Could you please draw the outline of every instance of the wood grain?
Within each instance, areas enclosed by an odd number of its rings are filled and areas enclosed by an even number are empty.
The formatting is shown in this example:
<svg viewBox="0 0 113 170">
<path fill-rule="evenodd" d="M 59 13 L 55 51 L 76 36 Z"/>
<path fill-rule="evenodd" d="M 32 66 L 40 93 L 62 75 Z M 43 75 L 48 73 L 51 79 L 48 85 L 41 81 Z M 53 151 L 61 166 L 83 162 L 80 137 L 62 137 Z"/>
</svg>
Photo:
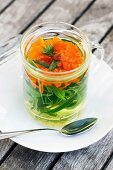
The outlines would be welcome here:
<svg viewBox="0 0 113 170">
<path fill-rule="evenodd" d="M 50 165 L 58 155 L 58 154 L 47 153 L 35 151 L 28 149 L 19 145 L 14 149 L 14 150 L 11 155 L 12 156 L 9 156 L 7 160 L 1 165 L 0 170 L 26 170 L 24 169 L 29 170 L 46 170 L 48 169 Z"/>
<path fill-rule="evenodd" d="M 6 139 L 7 140 L 1 140 L 0 143 L 0 163 L 2 159 L 7 152 L 8 152 L 9 148 L 11 148 L 14 144 L 14 142 L 10 140 Z"/>
<path fill-rule="evenodd" d="M 99 41 L 101 38 L 112 24 L 113 24 L 113 8 L 112 10 L 113 5 L 113 1 L 111 0 L 97 0 L 94 4 L 85 14 L 82 18 L 80 18 L 79 22 L 76 23 L 76 26 L 81 28 L 87 35 L 89 38 L 90 39 L 94 41 Z"/>
<path fill-rule="evenodd" d="M 3 0 L 5 1 L 1 0 L 0 1 L 0 12 L 9 4 L 13 1 L 11 0 Z"/>
<path fill-rule="evenodd" d="M 108 166 L 104 169 L 106 170 L 113 170 L 113 159 L 112 159 Z"/>
<path fill-rule="evenodd" d="M 86 170 L 100 170 L 107 159 L 109 154 L 111 154 L 113 147 L 113 129 L 108 135 L 98 142 L 88 147 L 77 151 L 66 153 L 64 153 L 64 154 L 58 162 L 54 167 L 53 170 Z"/>
<path fill-rule="evenodd" d="M 50 21 L 48 22 L 61 21 L 70 23 L 76 18 L 77 18 L 88 5 L 88 4 L 92 2 L 92 0 L 82 0 L 84 1 L 76 0 L 58 0 L 48 9 L 50 10 L 45 11 L 45 13 L 33 24 L 35 25 L 39 23 L 46 22 Z"/>
<path fill-rule="evenodd" d="M 104 40 L 102 44 L 105 50 L 105 55 L 104 59 L 106 62 L 106 64 L 107 62 L 112 69 L 113 69 L 113 28 L 111 32 L 105 40 Z"/>
<path fill-rule="evenodd" d="M 112 156 L 104 170 L 113 170 L 113 154 L 112 152 Z"/>
<path fill-rule="evenodd" d="M 17 0 L 6 10 L 5 11 L 5 12 L 0 15 L 0 38 L 4 38 L 4 37 L 13 35 L 14 34 L 18 34 L 22 29 L 23 28 L 27 26 L 29 22 L 43 10 L 51 0 L 35 0 L 31 1 L 27 0 L 24 0 L 24 2 L 23 4 L 23 0 Z"/>
</svg>

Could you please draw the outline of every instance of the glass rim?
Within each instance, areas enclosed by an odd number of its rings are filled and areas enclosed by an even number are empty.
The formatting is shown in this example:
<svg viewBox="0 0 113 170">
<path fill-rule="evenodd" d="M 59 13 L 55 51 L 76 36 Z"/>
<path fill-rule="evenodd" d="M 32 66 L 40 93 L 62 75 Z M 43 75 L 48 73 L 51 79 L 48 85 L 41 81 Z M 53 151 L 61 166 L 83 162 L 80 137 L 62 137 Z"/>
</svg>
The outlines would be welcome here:
<svg viewBox="0 0 113 170">
<path fill-rule="evenodd" d="M 25 64 L 26 65 L 35 71 L 39 72 L 43 74 L 48 74 L 48 75 L 50 74 L 54 76 L 59 75 L 63 75 L 63 76 L 68 74 L 76 72 L 82 70 L 86 64 L 87 60 L 87 59 L 86 57 L 86 61 L 82 64 L 76 68 L 68 71 L 58 72 L 46 71 L 39 68 L 37 68 L 28 62 L 24 57 L 23 51 L 22 48 L 23 48 L 22 43 L 26 35 L 28 34 L 33 30 L 38 27 L 43 26 L 41 25 L 52 24 L 64 24 L 64 25 L 72 27 L 78 31 L 82 37 L 87 43 L 87 45 L 89 50 L 89 54 L 90 56 L 90 51 L 91 47 L 90 46 L 90 42 L 86 35 L 78 28 L 75 26 L 64 22 L 60 22 L 56 21 L 57 22 L 46 22 L 38 24 L 32 27 L 26 31 L 25 32 L 22 36 L 20 42 L 20 50 L 23 57 L 22 56 L 23 60 L 23 61 Z"/>
</svg>

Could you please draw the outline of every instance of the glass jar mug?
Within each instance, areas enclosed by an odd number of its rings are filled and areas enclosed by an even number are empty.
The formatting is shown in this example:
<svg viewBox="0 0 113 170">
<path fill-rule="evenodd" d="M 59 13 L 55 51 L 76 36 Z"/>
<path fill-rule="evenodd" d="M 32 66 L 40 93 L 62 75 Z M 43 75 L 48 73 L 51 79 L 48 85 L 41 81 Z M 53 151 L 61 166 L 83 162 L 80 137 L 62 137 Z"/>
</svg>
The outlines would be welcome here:
<svg viewBox="0 0 113 170">
<path fill-rule="evenodd" d="M 93 43 L 89 41 L 82 31 L 74 26 L 69 24 L 60 22 L 54 23 L 43 23 L 35 26 L 31 28 L 26 32 L 22 36 L 21 34 L 18 43 L 18 37 L 14 37 L 10 39 L 5 42 L 0 44 L 0 49 L 2 49 L 0 55 L 0 63 L 4 63 L 12 58 L 12 54 L 19 48 L 22 55 L 23 70 L 23 82 L 24 100 L 25 106 L 28 112 L 36 119 L 40 122 L 51 126 L 55 125 L 56 126 L 60 126 L 66 124 L 74 119 L 78 117 L 83 108 L 85 103 L 85 99 L 87 91 L 87 84 L 89 67 L 91 59 L 92 53 L 92 49 L 97 48 L 100 52 L 100 59 L 98 63 L 100 64 L 103 57 L 103 50 L 102 46 L 97 43 Z M 28 61 L 27 58 L 28 52 L 32 44 L 41 36 L 44 40 L 51 39 L 56 36 L 60 38 L 59 39 L 71 42 L 76 45 L 79 49 L 81 53 L 83 62 L 77 68 L 67 71 L 59 72 L 43 70 L 39 67 L 35 67 L 33 63 Z M 7 43 L 7 45 L 3 44 Z"/>
</svg>

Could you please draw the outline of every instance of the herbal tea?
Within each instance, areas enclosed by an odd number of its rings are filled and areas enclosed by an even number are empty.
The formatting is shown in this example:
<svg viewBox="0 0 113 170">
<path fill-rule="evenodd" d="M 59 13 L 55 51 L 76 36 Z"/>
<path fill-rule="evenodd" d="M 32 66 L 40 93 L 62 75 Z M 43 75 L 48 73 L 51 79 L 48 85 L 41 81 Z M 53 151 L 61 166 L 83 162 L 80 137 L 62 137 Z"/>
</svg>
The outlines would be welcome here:
<svg viewBox="0 0 113 170">
<path fill-rule="evenodd" d="M 42 121 L 50 121 L 50 124 L 56 124 L 60 125 L 65 122 L 69 120 L 69 118 L 73 116 L 80 111 L 83 105 L 86 91 L 87 79 L 87 70 L 84 70 L 78 77 L 68 78 L 68 72 L 77 68 L 84 63 L 85 59 L 82 52 L 77 44 L 74 43 L 65 39 L 61 39 L 56 36 L 52 37 L 54 38 L 44 39 L 40 37 L 33 42 L 27 52 L 25 52 L 25 58 L 28 63 L 37 69 L 43 70 L 43 79 L 37 76 L 32 74 L 28 69 L 25 70 L 24 89 L 25 102 L 26 106 L 30 113 L 38 119 Z M 58 79 L 50 81 L 46 79 L 46 73 L 51 78 L 56 75 L 53 74 L 61 73 L 62 75 L 67 72 L 67 80 L 60 80 L 60 74 Z"/>
</svg>

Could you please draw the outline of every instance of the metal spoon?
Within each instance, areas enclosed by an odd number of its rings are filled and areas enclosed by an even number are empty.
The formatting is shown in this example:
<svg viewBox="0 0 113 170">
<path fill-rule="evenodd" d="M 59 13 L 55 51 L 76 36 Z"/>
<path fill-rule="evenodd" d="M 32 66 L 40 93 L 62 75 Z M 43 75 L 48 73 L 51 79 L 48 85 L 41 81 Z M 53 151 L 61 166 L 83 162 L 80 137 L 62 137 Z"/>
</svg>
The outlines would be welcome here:
<svg viewBox="0 0 113 170">
<path fill-rule="evenodd" d="M 69 125 L 66 125 L 60 130 L 52 128 L 46 128 L 36 129 L 24 130 L 18 131 L 8 132 L 0 133 L 0 140 L 3 139 L 15 137 L 26 133 L 38 131 L 42 131 L 49 130 L 56 131 L 62 134 L 68 135 L 71 136 L 69 135 L 74 135 L 82 132 L 85 131 L 90 128 L 97 122 L 97 118 L 86 118 L 84 119 L 78 120 L 68 124 Z"/>
</svg>

